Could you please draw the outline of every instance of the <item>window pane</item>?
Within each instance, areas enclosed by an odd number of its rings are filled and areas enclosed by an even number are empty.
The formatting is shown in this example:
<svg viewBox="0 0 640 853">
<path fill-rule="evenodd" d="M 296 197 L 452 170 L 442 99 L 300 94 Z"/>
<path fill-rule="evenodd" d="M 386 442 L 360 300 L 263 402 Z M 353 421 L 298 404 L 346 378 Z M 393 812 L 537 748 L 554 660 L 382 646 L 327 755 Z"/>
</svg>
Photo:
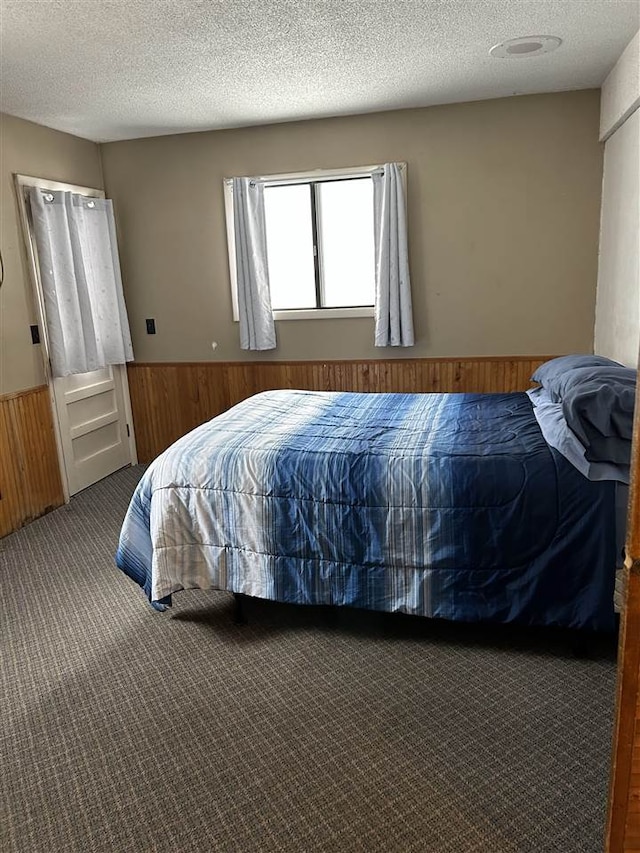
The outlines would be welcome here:
<svg viewBox="0 0 640 853">
<path fill-rule="evenodd" d="M 310 192 L 310 185 L 304 185 L 266 187 L 264 192 L 268 263 L 272 304 L 272 309 L 316 308 L 316 298 Z"/>
<path fill-rule="evenodd" d="M 363 178 L 318 183 L 318 219 L 321 248 L 321 267 L 323 287 L 323 304 L 328 307 L 374 305 L 374 249 L 373 226 L 373 182 L 371 178 Z"/>
</svg>

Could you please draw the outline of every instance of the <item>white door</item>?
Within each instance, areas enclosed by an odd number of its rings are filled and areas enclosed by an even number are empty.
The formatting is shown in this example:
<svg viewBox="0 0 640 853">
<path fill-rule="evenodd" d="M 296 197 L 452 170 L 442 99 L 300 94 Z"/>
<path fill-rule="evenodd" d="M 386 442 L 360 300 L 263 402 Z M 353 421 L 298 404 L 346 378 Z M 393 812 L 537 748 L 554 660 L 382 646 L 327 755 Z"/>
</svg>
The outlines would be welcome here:
<svg viewBox="0 0 640 853">
<path fill-rule="evenodd" d="M 42 292 L 36 247 L 32 234 L 29 210 L 25 200 L 25 187 L 36 186 L 46 189 L 69 191 L 95 197 L 104 197 L 104 193 L 99 190 L 63 184 L 38 178 L 16 175 L 16 185 L 25 241 L 29 258 L 40 320 L 40 330 L 46 374 L 55 415 L 56 436 L 64 489 L 67 498 L 119 469 L 137 462 L 126 366 L 116 365 L 88 373 L 62 377 L 52 377 L 49 364 L 45 304 Z"/>
<path fill-rule="evenodd" d="M 130 430 L 125 409 L 123 377 L 126 381 L 125 367 L 111 366 L 97 371 L 53 379 L 53 389 L 60 436 L 69 491 L 72 495 L 132 462 L 130 443 Z"/>
</svg>

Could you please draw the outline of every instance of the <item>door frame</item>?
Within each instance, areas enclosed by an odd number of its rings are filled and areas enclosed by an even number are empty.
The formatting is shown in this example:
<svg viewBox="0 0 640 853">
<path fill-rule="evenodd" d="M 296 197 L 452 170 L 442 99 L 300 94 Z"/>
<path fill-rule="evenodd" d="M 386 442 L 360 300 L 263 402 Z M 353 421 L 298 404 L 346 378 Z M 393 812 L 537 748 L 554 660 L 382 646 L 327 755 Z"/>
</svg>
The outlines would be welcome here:
<svg viewBox="0 0 640 853">
<path fill-rule="evenodd" d="M 45 190 L 72 192 L 95 198 L 105 199 L 104 190 L 61 182 L 17 173 L 13 173 L 14 183 L 21 227 L 27 258 L 38 323 L 44 376 L 50 400 L 58 460 L 65 503 L 70 501 L 69 479 L 64 454 L 50 358 L 50 348 L 38 256 L 24 193 L 24 187 L 35 187 Z M 129 387 L 126 365 L 112 365 L 113 370 L 119 374 L 124 398 L 124 412 L 128 428 L 128 444 L 131 465 L 137 464 L 137 452 Z"/>
<path fill-rule="evenodd" d="M 630 483 L 624 570 L 624 591 L 618 648 L 616 697 L 612 746 L 605 846 L 606 853 L 620 853 L 625 845 L 629 828 L 630 801 L 633 789 L 637 790 L 637 780 L 632 784 L 634 772 L 638 773 L 636 752 L 640 739 L 640 721 L 637 717 L 640 698 L 640 383 L 636 390 Z M 632 851 L 640 848 L 640 840 L 633 839 Z"/>
</svg>

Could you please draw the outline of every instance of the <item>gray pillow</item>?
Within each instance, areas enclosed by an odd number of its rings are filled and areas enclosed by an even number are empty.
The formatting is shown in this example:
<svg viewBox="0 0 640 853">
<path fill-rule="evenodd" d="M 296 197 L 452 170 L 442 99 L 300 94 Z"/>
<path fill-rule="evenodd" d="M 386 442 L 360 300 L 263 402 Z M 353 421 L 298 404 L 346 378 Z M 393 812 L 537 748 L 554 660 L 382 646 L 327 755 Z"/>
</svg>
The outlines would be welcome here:
<svg viewBox="0 0 640 853">
<path fill-rule="evenodd" d="M 564 416 L 568 424 L 585 448 L 585 458 L 592 462 L 611 462 L 617 464 L 629 464 L 635 400 L 637 371 L 616 365 L 577 368 L 569 371 L 552 382 L 553 392 L 561 402 Z"/>
<path fill-rule="evenodd" d="M 553 390 L 560 377 L 569 371 L 587 367 L 603 367 L 610 366 L 623 367 L 618 363 L 605 357 L 596 355 L 568 355 L 555 358 L 542 364 L 532 375 L 531 380 L 539 383 L 548 390 L 554 402 L 560 402 L 560 398 L 556 397 Z"/>
<path fill-rule="evenodd" d="M 628 463 L 617 464 L 608 462 L 588 461 L 585 457 L 585 448 L 573 431 L 569 428 L 562 411 L 562 404 L 552 402 L 543 387 L 536 387 L 526 392 L 534 406 L 535 416 L 546 442 L 561 453 L 568 461 L 588 479 L 593 481 L 612 480 L 629 486 L 630 472 Z"/>
</svg>

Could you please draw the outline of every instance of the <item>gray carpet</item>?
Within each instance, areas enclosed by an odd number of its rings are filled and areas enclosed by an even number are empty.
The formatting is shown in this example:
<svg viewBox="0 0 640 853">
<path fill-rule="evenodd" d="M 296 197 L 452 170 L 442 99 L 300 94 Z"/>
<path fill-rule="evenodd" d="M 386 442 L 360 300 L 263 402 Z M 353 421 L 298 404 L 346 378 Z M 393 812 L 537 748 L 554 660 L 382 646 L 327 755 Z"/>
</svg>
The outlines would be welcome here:
<svg viewBox="0 0 640 853">
<path fill-rule="evenodd" d="M 217 592 L 186 592 L 175 595 L 173 611 L 159 615 L 111 561 L 119 527 L 140 469 L 128 469 L 96 485 L 63 507 L 0 542 L 1 671 L 0 848 L 4 851 L 345 851 L 536 851 L 602 851 L 615 681 L 614 641 L 601 643 L 591 660 L 573 659 L 563 635 L 432 623 L 419 619 L 248 602 L 249 625 L 233 624 L 233 597 Z"/>
</svg>

